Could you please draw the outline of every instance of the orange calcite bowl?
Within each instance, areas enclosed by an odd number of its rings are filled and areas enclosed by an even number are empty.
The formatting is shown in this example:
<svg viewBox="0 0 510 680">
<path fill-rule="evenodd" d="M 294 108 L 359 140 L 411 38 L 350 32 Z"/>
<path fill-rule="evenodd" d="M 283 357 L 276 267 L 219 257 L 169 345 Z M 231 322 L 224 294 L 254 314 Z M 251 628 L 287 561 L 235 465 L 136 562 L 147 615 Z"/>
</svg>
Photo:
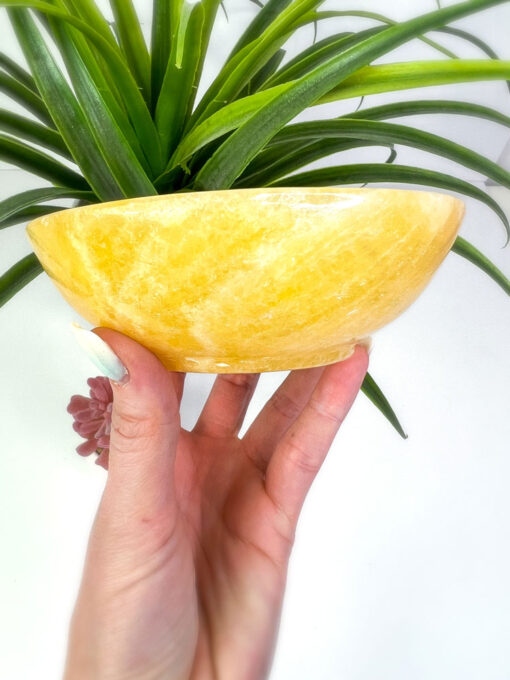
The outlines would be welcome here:
<svg viewBox="0 0 510 680">
<path fill-rule="evenodd" d="M 284 370 L 323 365 L 348 357 L 358 342 L 365 342 L 372 333 L 395 318 L 418 297 L 451 248 L 464 214 L 464 203 L 449 195 L 421 191 L 317 187 L 313 188 L 267 188 L 173 194 L 124 200 L 69 209 L 36 219 L 27 226 L 28 235 L 39 261 L 67 302 L 93 326 L 106 326 L 130 336 L 152 350 L 170 370 L 194 372 L 231 373 Z"/>
</svg>

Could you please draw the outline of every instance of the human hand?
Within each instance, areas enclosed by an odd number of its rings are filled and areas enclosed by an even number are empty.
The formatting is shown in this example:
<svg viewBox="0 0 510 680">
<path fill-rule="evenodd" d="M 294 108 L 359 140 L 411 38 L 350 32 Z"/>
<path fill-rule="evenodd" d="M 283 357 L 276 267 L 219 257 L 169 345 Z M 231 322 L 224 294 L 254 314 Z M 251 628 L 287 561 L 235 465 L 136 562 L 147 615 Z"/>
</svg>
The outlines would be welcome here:
<svg viewBox="0 0 510 680">
<path fill-rule="evenodd" d="M 193 431 L 181 429 L 179 411 L 185 375 L 167 371 L 156 356 L 133 340 L 111 329 L 99 328 L 93 331 L 112 348 L 129 371 L 129 381 L 123 385 L 112 382 L 114 396 L 107 481 L 90 537 L 82 581 L 71 624 L 64 680 L 261 680 L 269 673 L 278 629 L 288 563 L 298 517 L 307 492 L 361 386 L 368 362 L 366 349 L 358 346 L 350 359 L 330 366 L 292 371 L 264 407 L 241 440 L 238 435 L 259 375 L 219 375 Z"/>
</svg>

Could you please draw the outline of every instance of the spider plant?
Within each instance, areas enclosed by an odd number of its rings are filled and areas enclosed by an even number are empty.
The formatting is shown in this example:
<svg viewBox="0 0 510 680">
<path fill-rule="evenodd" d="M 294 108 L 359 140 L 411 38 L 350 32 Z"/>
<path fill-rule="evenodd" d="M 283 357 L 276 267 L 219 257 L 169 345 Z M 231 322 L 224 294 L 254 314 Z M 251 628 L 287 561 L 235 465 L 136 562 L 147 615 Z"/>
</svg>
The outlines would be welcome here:
<svg viewBox="0 0 510 680">
<path fill-rule="evenodd" d="M 462 101 L 399 101 L 371 108 L 356 109 L 359 96 L 436 85 L 510 79 L 510 61 L 500 61 L 488 45 L 472 34 L 451 26 L 452 22 L 505 2 L 501 0 L 469 0 L 441 8 L 401 23 L 376 13 L 351 10 L 320 11 L 322 0 L 252 0 L 259 9 L 199 102 L 197 93 L 220 0 L 153 0 L 151 44 L 146 43 L 132 0 L 108 0 L 115 20 L 110 23 L 93 0 L 0 0 L 25 56 L 27 69 L 0 52 L 0 89 L 25 109 L 27 116 L 0 109 L 0 159 L 46 179 L 48 186 L 16 194 L 0 203 L 0 229 L 64 208 L 51 202 L 65 198 L 90 203 L 161 193 L 273 186 L 313 186 L 384 182 L 432 186 L 485 202 L 510 232 L 508 220 L 500 205 L 483 190 L 456 176 L 396 163 L 395 145 L 417 148 L 452 160 L 503 186 L 510 187 L 510 174 L 487 158 L 449 139 L 389 120 L 421 114 L 445 114 L 484 118 L 510 128 L 510 118 L 494 109 Z M 364 17 L 374 25 L 356 32 L 350 28 L 312 43 L 291 59 L 286 59 L 285 45 L 300 28 L 352 17 Z M 0 305 L 4 304 L 43 270 L 33 252 L 19 261 L 0 277 Z M 388 162 L 347 164 L 297 172 L 313 162 L 339 152 L 369 146 L 390 148 Z M 510 294 L 510 281 L 474 246 L 458 236 L 452 250 L 474 263 Z M 398 47 L 417 38 L 436 50 L 438 59 L 393 63 L 386 58 Z M 353 100 L 351 114 L 294 124 L 295 116 L 322 103 Z M 442 46 L 432 34 L 449 33 L 482 49 L 483 59 L 464 59 Z M 362 389 L 404 437 L 400 422 L 374 379 L 368 374 Z M 56 48 L 65 71 L 54 58 Z M 386 63 L 372 63 L 384 56 Z"/>
</svg>

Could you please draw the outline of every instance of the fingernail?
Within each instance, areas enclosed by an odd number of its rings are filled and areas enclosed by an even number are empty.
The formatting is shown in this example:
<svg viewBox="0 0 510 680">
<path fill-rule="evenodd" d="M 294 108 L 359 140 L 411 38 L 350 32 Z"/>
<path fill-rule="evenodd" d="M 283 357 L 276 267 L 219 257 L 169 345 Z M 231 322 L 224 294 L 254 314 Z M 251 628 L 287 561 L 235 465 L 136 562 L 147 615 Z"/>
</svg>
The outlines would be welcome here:
<svg viewBox="0 0 510 680">
<path fill-rule="evenodd" d="M 372 350 L 373 344 L 373 342 L 372 337 L 368 336 L 364 338 L 359 340 L 358 343 L 359 345 L 364 346 L 367 351 L 367 352 L 369 356 Z"/>
<path fill-rule="evenodd" d="M 71 327 L 78 342 L 92 361 L 103 374 L 117 383 L 124 384 L 129 380 L 129 375 L 127 369 L 108 344 L 104 341 L 96 334 L 83 328 L 78 324 L 72 321 Z"/>
</svg>

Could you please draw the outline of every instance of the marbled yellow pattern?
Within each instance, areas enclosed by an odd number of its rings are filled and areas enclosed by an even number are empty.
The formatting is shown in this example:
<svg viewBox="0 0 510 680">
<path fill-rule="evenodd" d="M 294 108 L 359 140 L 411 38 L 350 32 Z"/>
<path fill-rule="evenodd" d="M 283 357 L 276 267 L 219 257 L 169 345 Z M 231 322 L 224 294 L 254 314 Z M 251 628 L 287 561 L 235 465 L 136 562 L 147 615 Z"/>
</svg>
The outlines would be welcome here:
<svg viewBox="0 0 510 680">
<path fill-rule="evenodd" d="M 462 202 L 452 196 L 431 192 L 382 189 L 322 188 L 270 188 L 175 194 L 125 200 L 66 210 L 34 220 L 26 229 L 37 257 L 63 296 L 80 315 L 94 325 L 114 328 L 137 340 L 157 354 L 169 370 L 197 372 L 251 372 L 281 370 L 327 364 L 351 355 L 355 343 L 395 318 L 416 299 L 451 248 L 465 210 Z"/>
</svg>

